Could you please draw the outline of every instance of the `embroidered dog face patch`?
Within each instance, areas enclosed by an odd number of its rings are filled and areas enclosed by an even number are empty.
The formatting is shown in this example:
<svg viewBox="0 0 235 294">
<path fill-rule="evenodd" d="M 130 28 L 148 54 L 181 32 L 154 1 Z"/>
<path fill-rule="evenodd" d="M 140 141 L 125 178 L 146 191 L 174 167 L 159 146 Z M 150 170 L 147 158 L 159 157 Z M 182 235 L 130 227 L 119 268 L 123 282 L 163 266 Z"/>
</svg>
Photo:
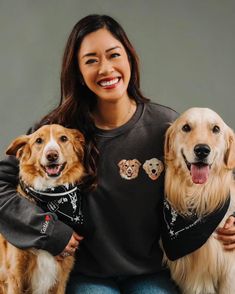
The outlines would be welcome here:
<svg viewBox="0 0 235 294">
<path fill-rule="evenodd" d="M 118 163 L 119 169 L 119 170 L 121 177 L 127 180 L 131 180 L 137 178 L 139 173 L 139 169 L 141 165 L 141 163 L 136 159 L 129 160 L 123 159 Z"/>
<path fill-rule="evenodd" d="M 151 158 L 153 159 L 148 160 L 147 159 L 143 165 L 143 168 L 149 177 L 149 178 L 153 180 L 157 180 L 157 179 L 160 175 L 164 169 L 164 166 L 162 162 L 156 158 Z"/>
</svg>

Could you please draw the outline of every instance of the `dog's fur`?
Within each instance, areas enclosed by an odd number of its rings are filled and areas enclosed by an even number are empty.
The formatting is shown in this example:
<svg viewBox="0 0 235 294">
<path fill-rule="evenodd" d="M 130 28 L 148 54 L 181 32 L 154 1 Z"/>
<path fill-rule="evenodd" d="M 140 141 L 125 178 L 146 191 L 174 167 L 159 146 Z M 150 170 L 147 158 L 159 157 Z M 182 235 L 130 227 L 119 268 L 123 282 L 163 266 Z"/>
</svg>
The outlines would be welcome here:
<svg viewBox="0 0 235 294">
<path fill-rule="evenodd" d="M 65 128 L 59 125 L 45 125 L 30 135 L 24 135 L 15 139 L 8 148 L 6 152 L 9 155 L 14 155 L 19 159 L 20 177 L 26 184 L 36 189 L 43 190 L 65 184 L 75 184 L 79 183 L 84 175 L 84 168 L 82 163 L 84 152 L 84 137 L 79 131 Z M 15 247 L 9 243 L 0 234 L 0 294 L 20 294 L 25 293 L 32 294 L 61 294 L 65 293 L 66 282 L 74 262 L 74 256 L 67 257 L 60 261 L 46 251 L 33 249 L 22 250 Z M 53 158 L 56 153 L 56 159 L 53 163 L 57 165 L 58 174 L 52 176 L 47 173 Z M 18 191 L 21 195 L 27 197 L 19 186 Z"/>
<path fill-rule="evenodd" d="M 141 164 L 137 159 L 128 160 L 122 159 L 118 164 L 118 165 L 120 169 L 120 173 L 121 177 L 127 180 L 130 180 L 135 179 L 138 175 Z"/>
<path fill-rule="evenodd" d="M 235 166 L 235 139 L 233 131 L 228 127 L 218 114 L 207 108 L 191 108 L 181 115 L 169 128 L 166 134 L 165 147 L 166 179 L 165 177 L 165 194 L 167 199 L 178 213 L 186 217 L 190 215 L 190 211 L 194 210 L 198 216 L 207 215 L 215 210 L 223 204 L 230 192 L 231 198 L 230 206 L 224 218 L 219 226 L 223 226 L 226 220 L 235 210 L 235 192 L 232 171 Z M 189 294 L 230 294 L 235 293 L 235 251 L 225 251 L 220 241 L 216 239 L 216 235 L 212 234 L 204 245 L 196 251 L 174 261 L 170 261 L 166 256 L 164 258 L 171 271 L 172 277 L 181 288 L 182 293 Z M 195 147 L 199 144 L 209 146 L 210 151 L 203 159 L 203 164 L 208 165 L 209 169 L 208 177 L 200 180 L 194 179 L 190 171 L 190 166 L 197 163 L 201 164 L 200 159 L 195 153 Z"/>
<path fill-rule="evenodd" d="M 151 158 L 153 159 L 148 160 L 147 159 L 143 165 L 143 168 L 149 177 L 149 178 L 153 180 L 157 180 L 158 178 L 161 174 L 164 169 L 164 166 L 162 162 L 156 158 Z"/>
</svg>

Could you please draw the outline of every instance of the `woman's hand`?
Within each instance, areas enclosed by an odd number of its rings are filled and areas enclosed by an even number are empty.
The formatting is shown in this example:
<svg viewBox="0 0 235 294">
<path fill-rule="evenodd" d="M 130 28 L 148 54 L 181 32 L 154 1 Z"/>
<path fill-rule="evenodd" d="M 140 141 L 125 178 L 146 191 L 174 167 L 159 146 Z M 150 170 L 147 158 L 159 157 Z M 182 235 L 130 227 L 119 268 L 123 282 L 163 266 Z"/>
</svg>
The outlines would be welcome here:
<svg viewBox="0 0 235 294">
<path fill-rule="evenodd" d="M 235 216 L 230 216 L 226 221 L 223 227 L 222 228 L 218 228 L 216 232 L 217 232 L 217 239 L 223 243 L 223 246 L 225 250 L 234 250 L 235 248 Z"/>
<path fill-rule="evenodd" d="M 77 233 L 73 232 L 73 234 L 69 242 L 63 251 L 57 256 L 56 255 L 57 260 L 62 260 L 67 257 L 73 255 L 78 248 L 80 243 L 84 238 L 84 237 L 78 235 Z"/>
</svg>

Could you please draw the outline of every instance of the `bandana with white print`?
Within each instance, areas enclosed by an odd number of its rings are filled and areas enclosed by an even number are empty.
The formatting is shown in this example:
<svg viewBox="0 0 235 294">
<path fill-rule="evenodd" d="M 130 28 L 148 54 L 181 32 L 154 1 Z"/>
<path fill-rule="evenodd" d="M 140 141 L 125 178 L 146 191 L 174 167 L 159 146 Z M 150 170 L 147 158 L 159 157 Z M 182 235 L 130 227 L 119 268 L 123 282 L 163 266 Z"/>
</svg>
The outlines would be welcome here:
<svg viewBox="0 0 235 294">
<path fill-rule="evenodd" d="M 57 214 L 59 219 L 72 227 L 76 229 L 78 225 L 83 225 L 84 219 L 82 208 L 82 195 L 80 187 L 77 185 L 62 185 L 41 191 L 33 188 L 20 181 L 21 188 L 25 191 L 27 195 L 35 200 L 38 206 L 39 206 L 45 211 L 49 211 Z"/>
<path fill-rule="evenodd" d="M 202 246 L 208 239 L 217 227 L 222 220 L 226 213 L 228 209 L 230 202 L 230 194 L 225 203 L 215 211 L 207 215 L 200 217 L 198 217 L 196 213 L 192 211 L 190 215 L 185 216 L 178 213 L 170 204 L 165 198 L 163 208 L 163 214 L 162 233 L 161 237 L 164 250 L 168 258 L 173 261 L 186 255 L 196 250 Z"/>
</svg>

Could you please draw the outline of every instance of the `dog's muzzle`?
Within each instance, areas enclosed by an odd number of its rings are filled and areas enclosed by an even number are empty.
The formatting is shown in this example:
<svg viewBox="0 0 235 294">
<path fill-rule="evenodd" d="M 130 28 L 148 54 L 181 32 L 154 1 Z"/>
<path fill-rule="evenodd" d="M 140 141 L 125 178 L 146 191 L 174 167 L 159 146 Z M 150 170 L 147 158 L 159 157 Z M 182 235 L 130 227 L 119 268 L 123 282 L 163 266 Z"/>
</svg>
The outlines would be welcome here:
<svg viewBox="0 0 235 294">
<path fill-rule="evenodd" d="M 45 155 L 45 163 L 41 164 L 42 167 L 46 173 L 48 177 L 56 177 L 60 176 L 61 173 L 65 167 L 66 163 L 67 162 L 61 163 L 60 160 L 61 162 L 58 150 L 51 149 L 53 150 L 48 150 Z"/>
<path fill-rule="evenodd" d="M 186 157 L 182 149 L 181 152 L 187 167 L 190 172 L 191 177 L 194 184 L 204 184 L 208 180 L 210 171 L 211 165 L 208 164 L 208 157 L 211 151 L 210 147 L 208 145 L 204 144 L 199 144 L 194 147 L 195 161 L 193 162 L 189 162 Z"/>
</svg>

